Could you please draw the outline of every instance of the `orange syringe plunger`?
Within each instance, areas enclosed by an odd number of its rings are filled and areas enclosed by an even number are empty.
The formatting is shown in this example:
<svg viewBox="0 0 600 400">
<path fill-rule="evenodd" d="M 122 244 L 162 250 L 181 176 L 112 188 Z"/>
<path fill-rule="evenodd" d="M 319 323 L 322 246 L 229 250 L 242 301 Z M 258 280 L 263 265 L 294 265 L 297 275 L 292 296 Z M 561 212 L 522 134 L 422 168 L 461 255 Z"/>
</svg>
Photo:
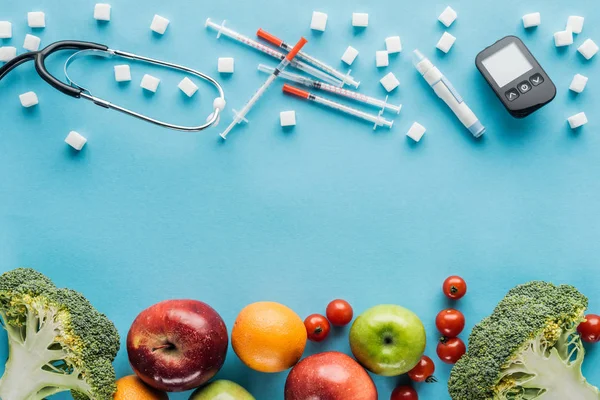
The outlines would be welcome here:
<svg viewBox="0 0 600 400">
<path fill-rule="evenodd" d="M 293 60 L 296 56 L 301 50 L 307 42 L 307 40 L 303 37 L 301 37 L 301 38 L 292 49 L 288 54 L 286 57 L 289 61 Z"/>
<path fill-rule="evenodd" d="M 293 95 L 304 99 L 309 99 L 310 95 L 311 94 L 307 91 L 303 90 L 288 84 L 284 84 L 283 87 L 283 92 L 287 94 Z"/>
<path fill-rule="evenodd" d="M 283 40 L 282 40 L 266 31 L 261 28 L 257 31 L 257 36 L 262 39 L 278 47 L 282 47 L 283 43 L 284 44 Z"/>
</svg>

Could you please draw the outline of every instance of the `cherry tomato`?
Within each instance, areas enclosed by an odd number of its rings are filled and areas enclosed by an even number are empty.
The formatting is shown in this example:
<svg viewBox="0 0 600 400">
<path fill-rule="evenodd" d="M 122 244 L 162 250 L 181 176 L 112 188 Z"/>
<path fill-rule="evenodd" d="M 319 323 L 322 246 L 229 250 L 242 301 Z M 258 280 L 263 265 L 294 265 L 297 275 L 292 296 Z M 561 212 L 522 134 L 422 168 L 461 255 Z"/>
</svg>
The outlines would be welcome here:
<svg viewBox="0 0 600 400">
<path fill-rule="evenodd" d="M 455 364 L 466 352 L 466 347 L 463 341 L 459 338 L 447 338 L 443 337 L 440 341 L 437 346 L 437 354 L 440 359 L 444 362 L 450 364 Z"/>
<path fill-rule="evenodd" d="M 329 334 L 330 330 L 330 324 L 328 320 L 322 315 L 318 314 L 312 314 L 305 319 L 304 324 L 307 331 L 308 339 L 315 342 L 320 342 L 326 339 Z"/>
<path fill-rule="evenodd" d="M 329 303 L 327 307 L 326 312 L 327 317 L 332 324 L 338 326 L 344 326 L 348 324 L 352 321 L 353 315 L 353 310 L 349 303 L 343 300 L 337 299 Z"/>
<path fill-rule="evenodd" d="M 412 387 L 408 386 L 398 386 L 392 392 L 390 400 L 418 400 L 418 395 L 416 391 Z"/>
<path fill-rule="evenodd" d="M 451 299 L 456 300 L 460 299 L 465 295 L 467 291 L 467 287 L 466 283 L 464 279 L 458 276 L 450 276 L 444 281 L 443 286 L 443 291 L 446 296 Z"/>
<path fill-rule="evenodd" d="M 430 383 L 437 382 L 437 379 L 433 375 L 435 371 L 435 365 L 433 361 L 427 356 L 422 356 L 422 357 L 418 364 L 410 371 L 408 373 L 409 378 L 414 382 L 425 382 Z"/>
<path fill-rule="evenodd" d="M 580 324 L 577 329 L 580 335 L 582 340 L 589 343 L 595 343 L 600 342 L 600 316 L 592 314 L 588 314 L 590 315 L 585 316 L 585 321 Z"/>
<path fill-rule="evenodd" d="M 436 326 L 440 333 L 446 337 L 451 338 L 457 337 L 463 330 L 465 326 L 465 318 L 463 314 L 459 311 L 454 309 L 447 309 L 441 311 L 436 318 Z"/>
</svg>

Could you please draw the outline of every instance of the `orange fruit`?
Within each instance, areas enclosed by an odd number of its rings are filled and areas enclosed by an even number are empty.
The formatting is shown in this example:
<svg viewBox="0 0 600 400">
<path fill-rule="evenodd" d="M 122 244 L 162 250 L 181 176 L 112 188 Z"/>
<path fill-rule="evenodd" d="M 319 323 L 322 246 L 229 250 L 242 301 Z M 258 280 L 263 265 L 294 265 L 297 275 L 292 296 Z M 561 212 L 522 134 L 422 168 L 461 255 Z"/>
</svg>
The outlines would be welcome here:
<svg viewBox="0 0 600 400">
<path fill-rule="evenodd" d="M 248 305 L 240 312 L 234 324 L 231 337 L 233 349 L 237 355 L 248 367 L 261 372 L 280 372 L 290 368 L 298 362 L 304 351 L 307 339 L 307 331 L 301 318 L 291 309 L 281 304 L 273 302 L 259 302 Z"/>
<path fill-rule="evenodd" d="M 165 393 L 157 390 L 148 386 L 144 383 L 135 375 L 131 375 L 119 379 L 116 383 L 117 389 L 113 400 L 168 400 L 168 395 Z"/>
</svg>

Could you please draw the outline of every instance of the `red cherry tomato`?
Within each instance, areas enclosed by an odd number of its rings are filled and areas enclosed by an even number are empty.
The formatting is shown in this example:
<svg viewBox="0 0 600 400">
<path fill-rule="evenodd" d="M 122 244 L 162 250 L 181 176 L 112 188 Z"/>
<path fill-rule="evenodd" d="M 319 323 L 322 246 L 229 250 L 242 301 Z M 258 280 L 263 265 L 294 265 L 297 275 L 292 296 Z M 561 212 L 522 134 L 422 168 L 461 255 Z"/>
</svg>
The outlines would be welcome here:
<svg viewBox="0 0 600 400">
<path fill-rule="evenodd" d="M 418 400 L 418 395 L 416 391 L 412 387 L 408 386 L 398 386 L 392 392 L 390 400 Z"/>
<path fill-rule="evenodd" d="M 437 354 L 440 359 L 444 362 L 450 364 L 455 364 L 466 352 L 466 347 L 463 341 L 459 338 L 447 338 L 443 337 L 440 341 L 437 346 Z"/>
<path fill-rule="evenodd" d="M 458 336 L 463 330 L 465 326 L 465 318 L 463 314 L 459 311 L 454 309 L 448 309 L 440 311 L 436 318 L 436 326 L 440 333 L 444 336 L 449 338 L 453 338 Z"/>
<path fill-rule="evenodd" d="M 580 324 L 577 329 L 580 335 L 582 340 L 589 343 L 595 343 L 600 342 L 600 316 L 592 314 L 590 314 L 585 317 L 585 321 Z"/>
<path fill-rule="evenodd" d="M 446 296 L 451 299 L 456 300 L 460 299 L 465 295 L 467 291 L 467 287 L 466 283 L 464 279 L 458 276 L 450 276 L 444 281 L 443 286 L 443 291 Z"/>
<path fill-rule="evenodd" d="M 409 378 L 414 382 L 425 382 L 430 383 L 437 382 L 437 379 L 433 375 L 435 371 L 435 365 L 433 361 L 427 356 L 422 356 L 422 357 L 418 364 L 410 371 L 408 373 Z"/>
<path fill-rule="evenodd" d="M 330 330 L 330 324 L 328 320 L 322 315 L 318 314 L 312 314 L 305 319 L 304 324 L 307 331 L 308 339 L 315 342 L 320 342 L 326 339 L 329 334 Z"/>
<path fill-rule="evenodd" d="M 349 303 L 343 300 L 337 299 L 329 303 L 327 307 L 326 312 L 327 317 L 332 324 L 338 326 L 344 326 L 348 324 L 352 321 L 353 315 L 353 310 Z"/>
</svg>

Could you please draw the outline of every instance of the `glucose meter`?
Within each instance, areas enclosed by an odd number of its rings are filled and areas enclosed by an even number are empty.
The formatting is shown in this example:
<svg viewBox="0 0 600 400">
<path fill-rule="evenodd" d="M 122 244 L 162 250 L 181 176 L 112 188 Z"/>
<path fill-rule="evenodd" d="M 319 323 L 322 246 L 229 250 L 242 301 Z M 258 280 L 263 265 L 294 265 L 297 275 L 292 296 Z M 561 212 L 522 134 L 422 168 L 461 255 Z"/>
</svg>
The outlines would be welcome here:
<svg viewBox="0 0 600 400">
<path fill-rule="evenodd" d="M 512 116 L 516 118 L 524 118 L 550 102 L 556 97 L 556 87 L 544 70 L 526 46 L 517 36 L 507 36 L 479 53 L 476 59 L 476 66 Z"/>
</svg>

